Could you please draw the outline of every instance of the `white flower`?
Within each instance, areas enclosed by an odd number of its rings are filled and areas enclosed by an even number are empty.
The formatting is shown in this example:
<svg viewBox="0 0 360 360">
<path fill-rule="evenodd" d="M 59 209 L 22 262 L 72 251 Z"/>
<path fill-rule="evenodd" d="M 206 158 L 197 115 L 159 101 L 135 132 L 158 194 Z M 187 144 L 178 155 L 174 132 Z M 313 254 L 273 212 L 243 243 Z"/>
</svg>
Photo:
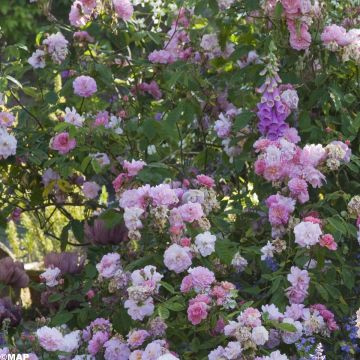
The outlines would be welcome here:
<svg viewBox="0 0 360 360">
<path fill-rule="evenodd" d="M 40 328 L 36 331 L 36 335 L 39 341 L 40 346 L 44 349 L 48 351 L 58 351 L 63 345 L 63 336 L 61 332 L 57 329 L 55 328 L 50 328 L 46 326 Z"/>
<path fill-rule="evenodd" d="M 182 247 L 177 244 L 172 244 L 164 253 L 164 263 L 167 268 L 177 273 L 183 272 L 184 271 L 190 267 L 192 263 L 191 258 L 189 254 L 189 248 L 185 249 L 187 248 Z"/>
<path fill-rule="evenodd" d="M 77 331 L 74 331 L 64 336 L 62 346 L 60 347 L 60 351 L 65 351 L 63 352 L 71 353 L 78 349 L 80 345 L 81 337 L 81 333 L 78 329 Z"/>
<path fill-rule="evenodd" d="M 288 89 L 289 90 L 285 90 L 281 95 L 281 99 L 291 110 L 297 109 L 299 100 L 298 95 L 296 90 Z"/>
<path fill-rule="evenodd" d="M 248 264 L 248 262 L 245 258 L 244 259 L 238 251 L 234 256 L 231 262 L 231 265 L 234 266 L 237 271 L 240 272 L 244 271 L 244 270 Z"/>
<path fill-rule="evenodd" d="M 71 110 L 69 107 L 66 107 L 65 111 L 64 120 L 67 124 L 68 123 L 72 124 L 78 127 L 82 127 L 83 123 L 84 123 L 84 119 L 81 115 L 77 113 L 76 109 L 73 106 Z"/>
<path fill-rule="evenodd" d="M 136 230 L 142 228 L 142 223 L 140 219 L 140 217 L 144 212 L 144 210 L 140 208 L 136 207 L 131 207 L 129 208 L 125 208 L 124 215 L 124 221 L 126 226 L 128 230 Z"/>
<path fill-rule="evenodd" d="M 173 355 L 169 353 L 164 355 L 163 355 L 156 359 L 159 360 L 179 360 L 178 358 Z"/>
<path fill-rule="evenodd" d="M 253 328 L 251 338 L 252 336 L 252 339 L 255 343 L 257 345 L 263 345 L 267 342 L 269 338 L 269 334 L 265 327 L 261 326 L 256 326 L 258 327 Z"/>
<path fill-rule="evenodd" d="M 301 247 L 305 247 L 309 248 L 309 247 L 314 245 L 319 242 L 320 237 L 322 234 L 321 228 L 320 228 L 319 224 L 314 223 L 310 222 L 302 222 L 297 225 L 294 228 L 295 239 L 295 243 L 299 244 Z"/>
<path fill-rule="evenodd" d="M 150 155 L 152 155 L 156 153 L 157 152 L 156 149 L 155 145 L 149 145 L 147 148 L 147 153 Z"/>
<path fill-rule="evenodd" d="M 60 64 L 64 61 L 68 53 L 68 47 L 67 49 L 68 42 L 62 34 L 61 32 L 57 32 L 59 33 L 49 35 L 43 42 L 43 43 L 47 48 L 48 53 L 51 55 L 52 59 L 55 63 Z"/>
<path fill-rule="evenodd" d="M 200 235 L 199 233 L 195 238 L 195 244 L 198 251 L 199 251 L 201 255 L 205 257 L 210 255 L 211 254 L 215 251 L 215 248 L 216 236 L 211 234 L 208 230 Z"/>
<path fill-rule="evenodd" d="M 61 270 L 58 268 L 56 267 L 52 268 L 50 267 L 46 269 L 46 271 L 41 274 L 40 277 L 45 282 L 47 286 L 52 287 L 56 286 L 59 282 L 58 283 L 57 277 L 61 274 Z"/>
<path fill-rule="evenodd" d="M 12 155 L 16 155 L 17 142 L 16 138 L 12 135 L 8 133 L 6 129 L 0 127 L 0 159 L 3 158 L 5 159 Z"/>
<path fill-rule="evenodd" d="M 226 346 L 224 350 L 224 354 L 225 358 L 230 360 L 234 359 L 238 359 L 242 352 L 242 348 L 239 342 L 237 341 L 231 341 L 233 342 L 229 342 L 227 346 Z"/>
<path fill-rule="evenodd" d="M 266 245 L 261 248 L 260 250 L 262 254 L 261 256 L 261 260 L 266 260 L 268 258 L 273 258 L 274 256 L 275 247 L 274 247 L 270 241 L 268 241 Z"/>
<path fill-rule="evenodd" d="M 263 313 L 268 313 L 269 317 L 269 320 L 274 320 L 278 321 L 279 319 L 283 317 L 283 315 L 279 310 L 274 304 L 266 304 L 268 305 L 263 305 L 262 308 L 261 307 Z"/>
<path fill-rule="evenodd" d="M 282 337 L 283 341 L 287 344 L 292 344 L 299 340 L 301 338 L 303 331 L 303 329 L 301 324 L 299 321 L 295 321 L 291 318 L 285 318 L 284 320 L 283 318 L 283 323 L 293 325 L 296 329 L 296 331 L 294 332 L 289 332 L 285 331 L 282 333 Z"/>
<path fill-rule="evenodd" d="M 28 60 L 28 62 L 32 67 L 36 69 L 39 68 L 44 68 L 45 66 L 45 56 L 46 54 L 43 50 L 37 49 Z"/>
</svg>

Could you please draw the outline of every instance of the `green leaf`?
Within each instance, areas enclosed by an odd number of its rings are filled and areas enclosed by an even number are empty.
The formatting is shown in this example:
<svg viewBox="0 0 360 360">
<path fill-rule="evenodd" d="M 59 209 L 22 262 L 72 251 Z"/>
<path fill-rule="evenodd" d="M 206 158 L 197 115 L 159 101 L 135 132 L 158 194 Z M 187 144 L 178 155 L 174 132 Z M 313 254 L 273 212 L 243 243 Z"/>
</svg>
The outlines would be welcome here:
<svg viewBox="0 0 360 360">
<path fill-rule="evenodd" d="M 254 118 L 254 113 L 252 112 L 246 111 L 236 116 L 233 127 L 234 131 L 239 131 L 245 127 L 249 123 L 252 118 Z"/>
<path fill-rule="evenodd" d="M 215 244 L 215 250 L 216 254 L 220 259 L 222 262 L 229 265 L 231 262 L 235 253 L 236 244 L 231 242 L 227 240 L 222 240 L 218 239 Z"/>
<path fill-rule="evenodd" d="M 166 282 L 162 281 L 160 281 L 160 285 L 170 292 L 172 294 L 176 293 L 176 292 L 173 286 Z"/>
<path fill-rule="evenodd" d="M 164 320 L 167 320 L 165 319 L 169 318 L 170 314 L 169 310 L 164 306 L 160 305 L 158 308 L 158 313 L 160 317 Z"/>
<path fill-rule="evenodd" d="M 317 283 L 315 283 L 315 286 L 317 291 L 325 301 L 328 301 L 329 299 L 329 295 L 327 291 L 321 284 Z"/>
<path fill-rule="evenodd" d="M 73 314 L 67 311 L 63 311 L 58 313 L 52 318 L 51 323 L 52 326 L 57 326 L 61 325 L 66 324 L 73 318 Z"/>
<path fill-rule="evenodd" d="M 55 294 L 51 294 L 48 299 L 49 302 L 51 303 L 56 302 L 62 299 L 63 298 L 63 294 L 57 293 L 53 293 Z"/>
<path fill-rule="evenodd" d="M 341 274 L 345 285 L 350 291 L 354 286 L 355 282 L 355 278 L 354 275 L 348 268 L 344 267 L 343 267 L 341 271 Z"/>
<path fill-rule="evenodd" d="M 272 325 L 276 328 L 283 331 L 290 332 L 295 332 L 297 331 L 296 327 L 292 324 L 286 323 L 279 323 L 274 321 L 270 321 L 271 325 Z"/>
</svg>

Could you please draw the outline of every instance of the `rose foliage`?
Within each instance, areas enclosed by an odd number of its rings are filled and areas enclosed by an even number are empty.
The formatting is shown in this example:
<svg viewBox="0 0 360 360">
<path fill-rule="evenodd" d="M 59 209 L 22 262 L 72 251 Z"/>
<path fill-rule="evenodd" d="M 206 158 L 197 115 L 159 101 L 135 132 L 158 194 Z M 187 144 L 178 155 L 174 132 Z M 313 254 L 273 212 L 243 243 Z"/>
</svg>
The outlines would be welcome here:
<svg viewBox="0 0 360 360">
<path fill-rule="evenodd" d="M 0 301 L 3 353 L 26 352 L 34 359 L 104 359 L 109 360 L 234 359 L 356 359 L 359 351 L 355 323 L 359 303 L 360 174 L 359 141 L 360 115 L 360 9 L 356 1 L 304 0 L 181 0 L 177 1 L 101 0 L 75 0 L 68 9 L 68 22 L 60 23 L 54 18 L 28 47 L 13 45 L 1 48 L 0 87 L 0 226 L 18 222 L 25 212 L 33 214 L 46 235 L 60 244 L 62 252 L 45 254 L 42 274 L 29 277 L 21 263 L 8 258 L 0 259 L 0 283 L 4 296 Z M 30 287 L 33 303 L 29 309 L 22 309 L 13 289 Z M 53 231 L 51 217 L 60 211 L 64 220 L 60 236 Z M 74 217 L 73 208 L 81 209 L 82 217 Z M 40 0 L 26 6 L 39 6 Z"/>
</svg>

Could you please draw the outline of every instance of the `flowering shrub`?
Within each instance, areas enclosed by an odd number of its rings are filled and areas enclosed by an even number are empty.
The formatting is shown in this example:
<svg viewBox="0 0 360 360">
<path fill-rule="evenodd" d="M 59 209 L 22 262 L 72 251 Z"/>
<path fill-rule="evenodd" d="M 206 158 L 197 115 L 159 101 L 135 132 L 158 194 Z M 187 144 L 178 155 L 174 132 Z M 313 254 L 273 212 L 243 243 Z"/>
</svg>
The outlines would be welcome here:
<svg viewBox="0 0 360 360">
<path fill-rule="evenodd" d="M 60 246 L 61 251 L 44 254 L 42 273 L 30 277 L 22 263 L 9 258 L 0 259 L 0 308 L 2 353 L 27 352 L 34 359 L 73 359 L 140 360 L 207 359 L 211 360 L 356 358 L 358 351 L 355 323 L 360 324 L 358 293 L 360 218 L 358 132 L 360 127 L 359 104 L 359 9 L 350 0 L 339 3 L 324 0 L 200 1 L 75 0 L 68 8 L 68 24 L 52 23 L 36 37 L 35 44 L 19 49 L 20 56 L 14 56 L 11 46 L 2 48 L 3 63 L 0 69 L 0 136 L 1 202 L 0 225 L 19 224 L 23 213 L 33 213 L 44 233 Z M 21 310 L 17 289 L 31 287 L 33 305 Z M 60 235 L 56 233 L 52 217 L 60 212 L 65 220 Z"/>
</svg>

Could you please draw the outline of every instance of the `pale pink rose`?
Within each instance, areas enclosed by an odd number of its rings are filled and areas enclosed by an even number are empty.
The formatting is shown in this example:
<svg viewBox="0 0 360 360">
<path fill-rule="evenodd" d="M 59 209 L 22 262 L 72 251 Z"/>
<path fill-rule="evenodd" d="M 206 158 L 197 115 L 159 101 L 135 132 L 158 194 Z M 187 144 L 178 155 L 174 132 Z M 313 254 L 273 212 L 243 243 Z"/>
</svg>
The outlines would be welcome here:
<svg viewBox="0 0 360 360">
<path fill-rule="evenodd" d="M 63 343 L 63 336 L 61 332 L 55 328 L 50 328 L 46 326 L 40 328 L 36 331 L 36 335 L 38 339 L 40 346 L 44 349 L 48 351 L 57 351 L 62 347 Z"/>
<path fill-rule="evenodd" d="M 191 257 L 189 253 L 189 249 L 186 249 L 176 244 L 172 244 L 164 253 L 164 263 L 166 267 L 170 270 L 174 271 L 176 273 L 180 273 L 184 271 L 190 267 L 192 263 Z"/>
<path fill-rule="evenodd" d="M 187 203 L 185 204 L 180 206 L 178 209 L 183 221 L 192 223 L 193 222 L 201 219 L 202 216 L 204 216 L 203 210 L 200 203 Z"/>
<path fill-rule="evenodd" d="M 129 0 L 112 0 L 113 2 L 114 8 L 116 13 L 122 20 L 126 21 L 130 20 L 132 16 L 134 11 L 133 6 Z"/>
<path fill-rule="evenodd" d="M 12 126 L 15 121 L 15 118 L 13 114 L 9 112 L 3 111 L 4 112 L 0 112 L 0 126 L 8 127 Z"/>
<path fill-rule="evenodd" d="M 208 314 L 207 309 L 208 309 L 208 305 L 206 303 L 202 302 L 195 302 L 188 307 L 187 311 L 188 319 L 193 325 L 197 325 L 207 318 Z"/>
<path fill-rule="evenodd" d="M 300 8 L 300 0 L 281 0 L 281 3 L 284 9 L 287 14 L 296 14 L 299 12 Z"/>
<path fill-rule="evenodd" d="M 89 97 L 93 95 L 97 90 L 97 85 L 95 80 L 92 77 L 83 75 L 78 77 L 74 80 L 73 85 L 74 93 L 79 96 L 84 97 Z"/>
<path fill-rule="evenodd" d="M 306 247 L 308 248 L 318 243 L 322 234 L 321 228 L 320 228 L 319 224 L 315 224 L 311 222 L 301 222 L 294 227 L 295 241 L 295 243 L 299 244 L 302 247 Z"/>
<path fill-rule="evenodd" d="M 85 182 L 82 189 L 85 197 L 89 199 L 95 199 L 98 195 L 98 194 L 101 189 L 99 185 L 95 182 Z"/>
<path fill-rule="evenodd" d="M 344 46 L 348 45 L 351 41 L 347 35 L 346 29 L 344 27 L 333 24 L 332 25 L 326 26 L 323 31 L 321 35 L 321 39 L 325 45 L 327 45 L 333 42 L 337 44 L 337 45 Z"/>
<path fill-rule="evenodd" d="M 101 260 L 96 266 L 96 268 L 101 276 L 104 278 L 109 278 L 113 277 L 117 270 L 121 269 L 120 259 L 120 255 L 116 253 L 111 253 L 104 255 Z"/>
<path fill-rule="evenodd" d="M 123 164 L 123 168 L 127 171 L 128 175 L 128 176 L 132 177 L 137 175 L 143 168 L 146 164 L 146 162 L 139 160 L 137 161 L 133 159 L 131 162 L 125 160 Z"/>
</svg>

